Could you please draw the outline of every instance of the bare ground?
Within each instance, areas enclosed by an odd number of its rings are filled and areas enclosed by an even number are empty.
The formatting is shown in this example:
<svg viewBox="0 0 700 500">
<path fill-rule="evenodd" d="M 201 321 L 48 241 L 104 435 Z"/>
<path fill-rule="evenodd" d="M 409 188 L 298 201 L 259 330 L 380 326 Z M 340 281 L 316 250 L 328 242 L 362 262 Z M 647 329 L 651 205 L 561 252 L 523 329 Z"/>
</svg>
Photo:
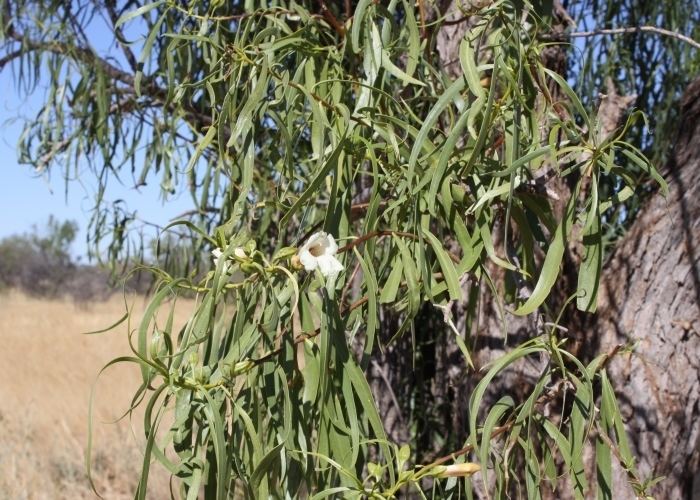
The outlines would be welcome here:
<svg viewBox="0 0 700 500">
<path fill-rule="evenodd" d="M 40 300 L 14 292 L 0 295 L 0 500 L 45 499 L 50 500 L 96 498 L 86 477 L 85 454 L 88 432 L 88 411 L 90 390 L 101 368 L 115 357 L 130 354 L 126 323 L 107 333 L 88 335 L 81 333 L 103 329 L 118 320 L 125 312 L 124 297 L 116 296 L 108 301 L 79 305 L 67 300 Z M 112 424 L 127 408 L 140 380 L 137 365 L 118 365 L 108 369 L 97 381 L 94 412 L 93 477 L 97 489 L 105 499 L 133 498 L 142 465 L 141 449 L 144 439 L 137 416 L 132 423 L 127 419 Z M 169 498 L 168 475 L 157 464 L 153 468 L 148 498 Z M 142 297 L 130 297 L 129 302 L 135 306 L 136 318 L 145 305 Z"/>
</svg>

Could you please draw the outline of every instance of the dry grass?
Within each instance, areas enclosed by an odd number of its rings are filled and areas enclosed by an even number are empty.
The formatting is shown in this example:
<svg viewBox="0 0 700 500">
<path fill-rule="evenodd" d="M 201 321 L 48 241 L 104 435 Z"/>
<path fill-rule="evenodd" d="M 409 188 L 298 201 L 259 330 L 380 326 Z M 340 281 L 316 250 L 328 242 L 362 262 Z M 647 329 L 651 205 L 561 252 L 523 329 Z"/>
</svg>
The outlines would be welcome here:
<svg viewBox="0 0 700 500">
<path fill-rule="evenodd" d="M 0 430 L 0 499 L 67 499 L 96 498 L 89 487 L 85 471 L 84 458 L 87 439 L 88 406 L 90 389 L 100 369 L 113 358 L 130 353 L 124 323 L 112 332 L 96 335 L 84 335 L 80 332 L 99 330 L 113 323 L 124 314 L 124 299 L 118 296 L 106 302 L 79 306 L 69 301 L 32 299 L 18 293 L 0 294 Z M 136 421 L 123 420 L 116 424 L 104 423 L 116 420 L 127 407 L 141 379 L 136 365 L 118 365 L 103 373 L 97 385 L 94 425 L 93 474 L 98 491 L 107 499 L 131 498 L 139 478 L 143 438 Z M 154 465 L 149 498 L 169 498 L 168 477 L 161 467 Z M 132 298 L 137 318 L 144 305 L 143 298 Z"/>
</svg>

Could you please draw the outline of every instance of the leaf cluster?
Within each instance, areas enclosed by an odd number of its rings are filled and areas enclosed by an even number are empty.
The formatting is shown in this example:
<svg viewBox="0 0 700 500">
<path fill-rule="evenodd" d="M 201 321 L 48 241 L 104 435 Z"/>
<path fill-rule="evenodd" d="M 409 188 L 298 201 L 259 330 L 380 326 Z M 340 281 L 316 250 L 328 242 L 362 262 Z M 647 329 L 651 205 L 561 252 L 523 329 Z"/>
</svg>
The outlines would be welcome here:
<svg viewBox="0 0 700 500">
<path fill-rule="evenodd" d="M 108 179 L 130 175 L 138 186 L 156 176 L 166 193 L 184 181 L 197 209 L 162 230 L 191 240 L 200 262 L 186 274 L 152 267 L 160 283 L 137 327 L 125 313 L 133 354 L 113 361 L 137 364 L 143 377 L 129 412 L 143 404 L 146 445 L 137 498 L 145 498 L 152 460 L 166 468 L 175 480 L 174 492 L 185 498 L 270 497 L 333 496 L 393 498 L 409 490 L 443 499 L 480 492 L 497 496 L 521 492 L 537 499 L 543 491 L 569 487 L 581 499 L 589 490 L 582 449 L 595 442 L 598 492 L 610 499 L 613 454 L 641 495 L 647 486 L 637 476 L 602 357 L 587 366 L 565 350 L 554 326 L 530 332 L 530 339 L 494 362 L 486 373 L 475 373 L 473 359 L 477 339 L 448 320 L 454 304 L 464 305 L 467 326 L 475 323 L 478 311 L 474 297 L 463 292 L 468 281 L 493 289 L 501 314 L 534 315 L 556 325 L 557 313 L 548 306 L 566 253 L 576 245 L 582 252 L 576 287 L 566 292 L 582 311 L 595 312 L 604 252 L 602 233 L 605 213 L 629 198 L 645 175 L 664 187 L 663 179 L 625 135 L 641 116 L 632 114 L 622 129 L 602 135 L 600 121 L 562 76 L 543 64 L 545 23 L 530 6 L 497 0 L 464 13 L 469 25 L 452 62 L 441 59 L 434 37 L 448 21 L 439 12 L 431 19 L 423 2 L 360 0 L 344 12 L 321 1 L 185 2 L 163 0 L 143 5 L 105 3 L 125 67 L 84 45 L 83 20 L 101 12 L 101 5 L 30 2 L 4 4 L 3 40 L 17 48 L 20 68 L 49 68 L 51 85 L 44 109 L 28 126 L 22 141 L 22 158 L 41 170 L 60 156 L 68 173 L 86 159 L 100 183 L 91 234 L 96 247 L 112 231 L 108 255 L 115 262 L 129 251 L 128 226 L 137 218 L 117 201 L 111 211 L 102 206 Z M 475 461 L 481 467 L 480 483 L 446 476 L 445 459 L 430 464 L 408 463 L 418 452 L 390 441 L 365 373 L 377 350 L 416 330 L 416 318 L 425 303 L 441 308 L 464 358 L 464 375 L 481 379 L 470 396 L 468 441 L 449 459 Z M 523 402 L 508 396 L 482 409 L 486 387 L 518 360 L 543 355 L 546 367 Z M 319 230 L 340 240 L 339 256 L 346 270 L 335 279 L 301 269 L 292 258 L 301 244 Z M 174 310 L 182 294 L 195 294 L 196 304 L 183 328 L 173 325 Z M 395 332 L 380 331 L 384 314 L 400 318 Z M 20 79 L 32 86 L 41 80 L 30 72 Z M 216 249 L 222 252 L 213 270 L 208 253 Z M 126 38 L 131 29 L 144 34 L 136 43 Z M 606 182 L 616 183 L 614 193 L 599 189 Z M 557 402 L 559 412 L 543 411 L 550 402 Z"/>
</svg>

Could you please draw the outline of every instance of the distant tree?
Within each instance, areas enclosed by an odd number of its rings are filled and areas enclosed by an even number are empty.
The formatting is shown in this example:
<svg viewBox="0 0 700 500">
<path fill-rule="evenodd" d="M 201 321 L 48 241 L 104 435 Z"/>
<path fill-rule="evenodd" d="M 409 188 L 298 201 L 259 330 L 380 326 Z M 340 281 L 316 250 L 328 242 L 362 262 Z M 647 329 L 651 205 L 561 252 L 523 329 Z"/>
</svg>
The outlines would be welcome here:
<svg viewBox="0 0 700 500">
<path fill-rule="evenodd" d="M 144 464 L 136 496 L 145 499 L 152 460 L 171 471 L 180 497 L 313 497 L 394 498 L 398 496 L 567 498 L 644 496 L 689 497 L 698 461 L 695 375 L 648 377 L 649 339 L 676 346 L 681 328 L 691 340 L 657 360 L 691 359 L 698 342 L 675 316 L 635 325 L 642 308 L 674 311 L 682 303 L 690 319 L 700 315 L 687 288 L 646 289 L 643 301 L 628 294 L 626 260 L 650 279 L 672 276 L 678 262 L 689 269 L 681 281 L 698 275 L 692 231 L 660 232 L 656 192 L 668 187 L 647 157 L 662 161 L 676 134 L 671 127 L 682 118 L 685 125 L 669 164 L 685 160 L 697 171 L 693 93 L 680 114 L 672 107 L 700 64 L 697 2 L 464 0 L 373 0 L 95 1 L 2 0 L 0 68 L 13 68 L 18 86 L 30 93 L 46 83 L 45 105 L 27 124 L 19 146 L 20 160 L 41 172 L 96 179 L 98 188 L 89 234 L 92 251 L 117 264 L 146 255 L 129 237 L 140 219 L 121 201 L 108 202 L 109 184 L 160 182 L 164 198 L 183 190 L 193 197 L 193 210 L 159 231 L 164 249 L 174 240 L 180 257 L 150 267 L 159 284 L 133 338 L 135 362 L 144 377 L 133 401 L 146 405 Z M 181 294 L 196 295 L 198 305 L 181 331 L 156 312 L 172 309 Z M 689 229 L 698 213 L 677 181 L 672 177 L 670 204 Z M 624 234 L 659 239 L 647 258 Z M 682 382 L 688 391 L 669 402 L 658 395 Z M 684 447 L 660 447 L 668 430 L 672 442 L 691 435 Z M 652 129 L 634 108 L 632 92 L 651 117 Z M 655 397 L 633 393 L 653 380 Z M 109 44 L 97 44 L 91 33 L 110 33 Z M 671 241 L 684 246 L 678 256 L 662 245 Z M 633 374 L 621 369 L 620 360 L 637 363 Z"/>
<path fill-rule="evenodd" d="M 78 224 L 74 221 L 66 221 L 60 222 L 51 214 L 44 230 L 40 232 L 36 226 L 30 236 L 31 243 L 41 255 L 42 257 L 60 264 L 69 265 L 71 262 L 71 247 L 75 240 L 78 229 Z"/>
<path fill-rule="evenodd" d="M 70 250 L 78 229 L 77 223 L 73 221 L 60 222 L 50 215 L 45 227 L 41 230 L 35 226 L 31 232 L 27 234 L 7 237 L 0 241 L 0 281 L 3 287 L 17 287 L 33 294 L 44 295 L 58 295 L 64 287 L 68 277 L 72 272 L 75 265 L 72 260 Z"/>
<path fill-rule="evenodd" d="M 53 298 L 70 298 L 84 304 L 108 298 L 115 290 L 110 284 L 110 272 L 99 266 L 81 264 L 73 257 L 72 248 L 79 227 L 75 221 L 61 221 L 50 215 L 46 224 L 43 228 L 35 225 L 29 233 L 10 236 L 0 240 L 0 290 L 16 289 L 32 295 Z M 131 291 L 135 289 L 134 282 L 130 280 L 127 289 Z M 151 279 L 141 289 L 147 289 Z"/>
</svg>

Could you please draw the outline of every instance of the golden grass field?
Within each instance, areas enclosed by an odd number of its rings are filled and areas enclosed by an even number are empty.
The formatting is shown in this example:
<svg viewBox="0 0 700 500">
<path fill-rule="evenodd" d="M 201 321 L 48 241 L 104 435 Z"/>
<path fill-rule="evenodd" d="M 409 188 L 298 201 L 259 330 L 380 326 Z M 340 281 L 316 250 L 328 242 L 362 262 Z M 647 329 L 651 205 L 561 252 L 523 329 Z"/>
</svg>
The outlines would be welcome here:
<svg viewBox="0 0 700 500">
<path fill-rule="evenodd" d="M 85 454 L 88 432 L 88 410 L 90 389 L 101 368 L 114 357 L 130 354 L 125 323 L 107 333 L 88 335 L 81 333 L 102 329 L 112 324 L 125 313 L 124 298 L 118 294 L 108 301 L 77 305 L 68 300 L 47 300 L 31 298 L 16 292 L 0 294 L 0 470 L 0 500 L 97 498 L 88 485 L 85 464 Z M 126 410 L 141 378 L 136 365 L 118 365 L 108 369 L 97 382 L 94 417 L 93 476 L 98 491 L 106 499 L 132 498 L 142 465 L 141 450 L 144 440 L 137 417 L 132 423 L 126 419 L 114 424 L 105 423 L 116 419 Z M 156 464 L 152 469 L 152 478 L 148 498 L 169 498 L 168 475 Z M 144 307 L 143 297 L 132 297 L 136 320 Z"/>
</svg>

